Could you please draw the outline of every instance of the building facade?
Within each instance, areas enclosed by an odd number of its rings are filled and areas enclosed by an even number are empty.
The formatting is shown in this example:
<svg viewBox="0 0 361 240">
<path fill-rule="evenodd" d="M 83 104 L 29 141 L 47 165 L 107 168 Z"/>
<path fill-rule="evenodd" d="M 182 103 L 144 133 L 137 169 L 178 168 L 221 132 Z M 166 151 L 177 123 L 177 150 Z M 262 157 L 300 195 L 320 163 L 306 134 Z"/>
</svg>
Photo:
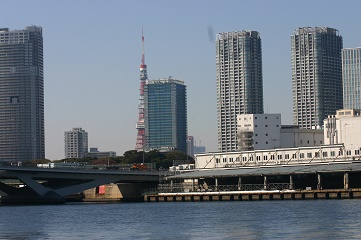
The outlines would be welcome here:
<svg viewBox="0 0 361 240">
<path fill-rule="evenodd" d="M 260 34 L 256 31 L 239 31 L 237 32 L 227 32 L 216 34 L 216 68 L 217 90 L 218 150 L 223 152 L 230 151 L 236 151 L 238 148 L 237 133 L 237 114 L 263 114 L 263 90 L 262 67 L 262 51 Z"/>
<path fill-rule="evenodd" d="M 7 28 L 0 28 L 0 161 L 23 161 L 35 159 L 45 159 L 44 128 L 44 90 L 43 45 L 42 28 L 37 26 L 30 26 L 22 30 L 10 30 Z"/>
<path fill-rule="evenodd" d="M 74 128 L 70 131 L 66 131 L 64 134 L 64 142 L 65 158 L 82 158 L 87 157 L 88 151 L 88 134 L 86 131 L 81 128 Z"/>
<path fill-rule="evenodd" d="M 329 115 L 333 115 L 343 106 L 342 79 L 341 51 L 343 44 L 342 38 L 336 29 L 325 27 L 304 27 L 295 30 L 291 37 L 292 67 L 293 114 L 294 124 L 306 129 L 321 128 L 323 124 L 323 120 Z"/>
<path fill-rule="evenodd" d="M 345 49 L 342 49 L 342 68 L 343 90 L 343 109 L 354 109 L 361 110 L 361 93 L 360 89 L 361 81 L 361 48 L 349 48 Z"/>
<path fill-rule="evenodd" d="M 99 151 L 98 148 L 91 147 L 89 150 L 88 154 L 87 152 L 87 157 L 101 158 L 112 157 L 116 157 L 116 152 L 114 151 Z"/>
<path fill-rule="evenodd" d="M 241 114 L 237 116 L 238 120 L 237 122 L 238 128 L 238 141 L 239 151 L 257 150 L 264 149 L 269 149 L 278 148 L 282 145 L 280 144 L 281 140 L 280 134 L 281 124 L 281 114 Z"/>
<path fill-rule="evenodd" d="M 281 128 L 281 148 L 307 147 L 318 146 L 324 144 L 324 133 L 323 129 L 300 129 L 299 126 L 293 125 L 282 125 Z"/>
<path fill-rule="evenodd" d="M 148 81 L 147 82 L 144 87 L 145 139 L 145 150 L 147 151 L 155 149 L 162 151 L 169 151 L 176 150 L 187 154 L 187 112 L 186 87 L 183 81 L 173 79 L 171 77 L 163 79 Z"/>
</svg>

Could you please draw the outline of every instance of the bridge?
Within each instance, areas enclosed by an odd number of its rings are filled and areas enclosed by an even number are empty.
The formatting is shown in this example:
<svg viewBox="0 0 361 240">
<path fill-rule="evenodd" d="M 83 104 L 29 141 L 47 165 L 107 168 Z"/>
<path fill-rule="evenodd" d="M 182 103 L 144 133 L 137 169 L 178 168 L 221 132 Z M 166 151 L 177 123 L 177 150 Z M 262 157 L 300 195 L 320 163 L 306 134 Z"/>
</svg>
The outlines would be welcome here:
<svg viewBox="0 0 361 240">
<path fill-rule="evenodd" d="M 112 183 L 123 183 L 130 187 L 134 184 L 140 184 L 147 187 L 158 184 L 160 176 L 158 171 L 128 171 L 76 169 L 62 168 L 42 168 L 28 167 L 6 166 L 0 166 L 0 198 L 0 204 L 17 204 L 50 203 L 65 203 L 65 197 L 74 194 L 80 193 L 85 190 L 97 187 L 101 185 Z M 20 181 L 24 186 L 20 187 L 3 183 L 10 180 Z"/>
</svg>

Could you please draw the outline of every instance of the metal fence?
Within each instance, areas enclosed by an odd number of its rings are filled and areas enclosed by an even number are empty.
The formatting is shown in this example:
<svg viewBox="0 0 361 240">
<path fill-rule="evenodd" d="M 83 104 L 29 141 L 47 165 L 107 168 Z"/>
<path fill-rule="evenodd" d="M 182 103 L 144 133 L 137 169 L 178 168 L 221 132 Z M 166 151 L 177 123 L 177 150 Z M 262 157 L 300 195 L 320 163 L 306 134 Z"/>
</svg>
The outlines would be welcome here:
<svg viewBox="0 0 361 240">
<path fill-rule="evenodd" d="M 146 189 L 143 191 L 143 195 L 151 194 L 166 193 L 176 193 L 199 192 L 216 192 L 239 191 L 258 191 L 265 190 L 269 191 L 274 190 L 285 190 L 291 187 L 289 183 L 270 183 L 265 185 L 263 184 L 252 184 L 232 185 L 218 185 L 202 186 L 194 185 L 187 183 L 174 183 L 172 184 L 159 184 L 157 188 L 150 189 Z"/>
</svg>

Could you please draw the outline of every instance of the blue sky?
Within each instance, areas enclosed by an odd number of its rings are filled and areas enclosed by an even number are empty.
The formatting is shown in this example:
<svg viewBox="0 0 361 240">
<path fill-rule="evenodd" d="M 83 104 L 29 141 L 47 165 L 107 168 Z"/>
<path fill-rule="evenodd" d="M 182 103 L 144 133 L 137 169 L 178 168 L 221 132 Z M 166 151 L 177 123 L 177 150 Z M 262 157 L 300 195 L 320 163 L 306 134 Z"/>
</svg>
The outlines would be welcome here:
<svg viewBox="0 0 361 240">
<path fill-rule="evenodd" d="M 220 32 L 244 30 L 255 30 L 260 32 L 262 40 L 263 63 L 264 101 L 265 113 L 282 113 L 282 124 L 292 124 L 292 102 L 290 36 L 296 28 L 307 26 L 323 26 L 337 28 L 343 37 L 345 48 L 361 46 L 360 16 L 361 2 L 357 0 L 337 1 L 319 1 L 262 0 L 256 1 L 228 0 L 224 1 L 204 0 L 184 0 L 180 1 L 154 0 L 123 1 L 117 0 L 98 1 L 86 0 L 65 0 L 59 1 L 37 0 L 28 1 L 8 0 L 0 0 L 1 11 L 0 18 L 0 27 L 7 27 L 11 29 L 24 29 L 25 26 L 36 25 L 43 27 L 45 72 L 45 115 L 46 157 L 52 160 L 64 158 L 64 132 L 79 126 L 89 132 L 89 147 L 98 147 L 101 151 L 114 150 L 119 155 L 135 147 L 138 96 L 139 92 L 139 67 L 141 59 L 141 32 L 144 28 L 146 60 L 149 79 L 157 79 L 171 76 L 186 82 L 188 95 L 188 134 L 194 136 L 198 144 L 206 145 L 207 151 L 217 151 L 217 134 L 215 52 L 214 42 L 209 38 L 208 29 L 212 28 L 214 35 Z"/>
</svg>

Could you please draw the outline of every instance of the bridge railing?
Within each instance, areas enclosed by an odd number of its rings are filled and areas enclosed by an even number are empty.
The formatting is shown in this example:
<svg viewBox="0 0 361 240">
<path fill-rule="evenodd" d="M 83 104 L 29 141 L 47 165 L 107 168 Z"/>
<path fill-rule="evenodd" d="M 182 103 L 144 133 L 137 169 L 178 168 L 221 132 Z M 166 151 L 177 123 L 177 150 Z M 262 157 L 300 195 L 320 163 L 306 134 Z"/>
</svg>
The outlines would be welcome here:
<svg viewBox="0 0 361 240">
<path fill-rule="evenodd" d="M 177 193 L 200 192 L 217 192 L 240 191 L 262 191 L 283 190 L 287 190 L 291 187 L 289 183 L 270 183 L 265 185 L 263 184 L 252 184 L 232 185 L 208 185 L 210 186 L 195 185 L 193 186 L 189 184 L 179 183 L 174 183 L 172 184 L 158 184 L 158 188 L 146 189 L 143 191 L 143 195 L 163 193 Z"/>
</svg>

